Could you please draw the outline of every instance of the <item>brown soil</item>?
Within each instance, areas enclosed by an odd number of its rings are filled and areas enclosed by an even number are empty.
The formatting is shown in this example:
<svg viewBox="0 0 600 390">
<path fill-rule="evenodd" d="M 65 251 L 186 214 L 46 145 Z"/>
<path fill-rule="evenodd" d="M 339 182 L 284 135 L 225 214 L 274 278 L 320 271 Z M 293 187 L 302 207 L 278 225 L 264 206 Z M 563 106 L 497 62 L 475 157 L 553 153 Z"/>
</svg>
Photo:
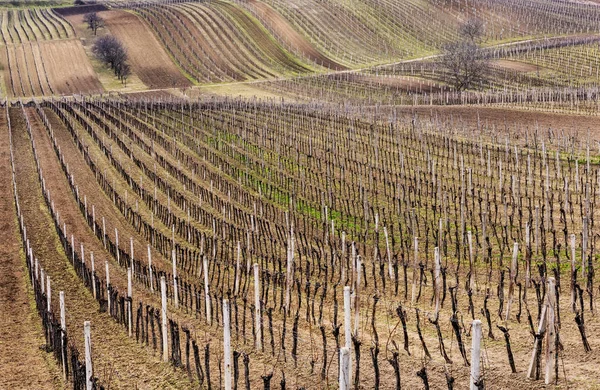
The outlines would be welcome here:
<svg viewBox="0 0 600 390">
<path fill-rule="evenodd" d="M 173 62 L 147 25 L 142 22 L 135 14 L 118 10 L 111 10 L 100 13 L 112 35 L 119 39 L 127 48 L 130 63 L 136 75 L 150 88 L 166 88 L 191 86 L 191 82 L 184 76 Z"/>
<path fill-rule="evenodd" d="M 85 53 L 80 41 L 76 39 L 68 40 L 60 40 L 33 42 L 7 46 L 8 55 L 0 55 L 0 64 L 4 69 L 8 96 L 46 96 L 54 94 L 101 93 L 103 89 Z"/>
<path fill-rule="evenodd" d="M 398 77 L 387 77 L 372 75 L 365 75 L 357 74 L 353 75 L 357 80 L 396 88 L 406 91 L 428 92 L 439 92 L 442 90 L 439 86 L 431 85 L 431 80 L 424 80 L 420 81 L 416 78 Z"/>
<path fill-rule="evenodd" d="M 76 39 L 65 40 L 42 42 L 39 45 L 45 71 L 51 84 L 55 94 L 92 93 L 100 93 L 104 90 L 88 58 L 80 41 Z"/>
<path fill-rule="evenodd" d="M 3 217 L 0 223 L 0 256 L 0 311 L 0 364 L 2 370 L 0 377 L 0 389 L 50 389 L 62 387 L 61 373 L 53 360 L 53 356 L 42 351 L 41 347 L 45 342 L 42 331 L 41 320 L 37 314 L 25 264 L 24 254 L 20 246 L 20 239 L 12 189 L 8 130 L 5 111 L 1 110 L 0 115 L 0 184 L 0 213 Z"/>
<path fill-rule="evenodd" d="M 517 61 L 501 59 L 502 60 L 497 60 L 492 63 L 494 66 L 505 69 L 512 70 L 520 72 L 533 72 L 538 71 L 542 69 L 541 67 L 536 65 Z"/>
<path fill-rule="evenodd" d="M 550 129 L 559 130 L 574 134 L 584 135 L 591 131 L 591 136 L 600 137 L 598 130 L 600 126 L 600 117 L 538 112 L 532 111 L 522 111 L 517 109 L 484 107 L 438 106 L 434 107 L 428 106 L 418 106 L 414 107 L 397 107 L 397 112 L 405 116 L 411 116 L 415 113 L 423 120 L 440 120 L 446 122 L 452 120 L 456 124 L 463 124 L 476 128 L 478 121 L 481 126 L 491 127 L 495 126 L 497 130 L 505 131 L 519 129 L 523 131 L 537 129 L 541 132 L 546 132 Z"/>
<path fill-rule="evenodd" d="M 321 65 L 333 70 L 344 70 L 349 69 L 345 66 L 340 64 L 321 53 L 304 37 L 299 33 L 276 11 L 268 5 L 260 1 L 254 0 L 248 0 L 249 4 L 256 8 L 279 37 L 284 39 L 289 44 L 298 49 L 306 56 L 319 65 Z"/>
</svg>

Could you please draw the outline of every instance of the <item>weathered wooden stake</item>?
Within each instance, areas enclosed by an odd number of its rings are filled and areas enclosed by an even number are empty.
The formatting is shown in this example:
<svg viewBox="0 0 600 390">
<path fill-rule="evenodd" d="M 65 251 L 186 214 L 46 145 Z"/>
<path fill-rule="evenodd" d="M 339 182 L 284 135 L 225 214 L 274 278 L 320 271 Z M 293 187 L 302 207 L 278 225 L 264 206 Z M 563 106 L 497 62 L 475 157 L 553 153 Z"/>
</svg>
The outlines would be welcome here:
<svg viewBox="0 0 600 390">
<path fill-rule="evenodd" d="M 262 347 L 262 342 L 261 318 L 260 288 L 259 269 L 259 265 L 255 262 L 254 267 L 255 305 L 255 320 L 256 342 L 256 349 L 261 351 Z"/>
<path fill-rule="evenodd" d="M 163 361 L 166 362 L 168 361 L 168 352 L 167 317 L 167 300 L 166 281 L 165 276 L 161 276 L 161 299 L 162 303 L 161 307 L 162 327 L 162 334 L 163 356 Z"/>
<path fill-rule="evenodd" d="M 415 305 L 416 292 L 416 288 L 417 280 L 419 276 L 418 252 L 418 238 L 414 236 L 414 246 L 413 267 L 412 288 L 411 301 L 411 305 Z"/>
<path fill-rule="evenodd" d="M 435 314 L 434 318 L 437 319 L 439 314 L 441 298 L 441 273 L 441 265 L 439 248 L 435 246 L 434 251 L 435 268 L 434 271 L 434 284 L 435 306 Z"/>
<path fill-rule="evenodd" d="M 110 314 L 111 300 L 111 296 L 109 288 L 110 284 L 109 266 L 108 261 L 105 261 L 106 284 L 107 297 L 108 311 Z"/>
<path fill-rule="evenodd" d="M 47 306 L 47 311 L 50 312 L 51 312 L 51 283 L 50 278 L 47 274 L 46 280 L 46 284 Z"/>
<path fill-rule="evenodd" d="M 102 217 L 102 223 L 103 229 L 102 234 L 103 232 L 103 245 L 106 250 L 106 230 L 105 217 Z"/>
<path fill-rule="evenodd" d="M 152 261 L 152 260 L 150 244 L 149 245 L 148 243 L 147 248 L 148 265 L 149 275 L 150 290 L 152 293 L 154 292 L 153 283 Z"/>
<path fill-rule="evenodd" d="M 211 303 L 209 291 L 208 267 L 208 261 L 206 256 L 204 256 L 203 259 L 204 286 L 205 294 L 206 316 L 207 323 L 210 327 L 211 323 Z"/>
<path fill-rule="evenodd" d="M 546 350 L 545 363 L 545 384 L 548 385 L 554 380 L 554 372 L 556 337 L 555 308 L 556 301 L 555 288 L 555 279 L 551 277 L 548 278 L 547 291 L 547 309 L 546 313 L 547 317 Z"/>
<path fill-rule="evenodd" d="M 570 234 L 571 254 L 571 273 L 570 277 L 571 285 L 570 283 L 571 297 L 570 305 L 573 312 L 576 312 L 576 286 L 575 288 L 576 280 L 576 261 L 575 254 L 576 246 L 575 248 L 576 243 L 576 239 L 575 234 Z"/>
<path fill-rule="evenodd" d="M 350 349 L 347 347 L 341 347 L 340 350 L 340 362 L 339 367 L 340 365 L 339 380 L 339 390 L 351 390 L 350 363 L 350 357 L 351 359 Z"/>
<path fill-rule="evenodd" d="M 241 245 L 239 241 L 237 243 L 237 256 L 236 263 L 235 280 L 234 291 L 234 295 L 237 296 L 239 292 L 239 284 L 241 268 L 240 269 L 241 255 Z"/>
<path fill-rule="evenodd" d="M 86 390 L 93 390 L 93 384 L 92 382 L 93 374 L 91 337 L 91 326 L 90 321 L 84 321 L 84 329 L 85 351 L 85 358 L 86 380 Z"/>
<path fill-rule="evenodd" d="M 178 285 L 177 271 L 176 262 L 176 258 L 175 249 L 173 249 L 172 252 L 172 264 L 173 276 L 174 296 L 174 303 L 176 308 L 180 307 L 179 306 Z"/>
<path fill-rule="evenodd" d="M 482 324 L 480 320 L 474 320 L 472 324 L 472 338 L 471 361 L 471 371 L 470 386 L 470 390 L 479 390 L 480 372 L 481 345 L 482 331 Z"/>
<path fill-rule="evenodd" d="M 59 294 L 60 318 L 61 327 L 63 334 L 66 333 L 66 317 L 65 302 L 64 291 L 60 291 Z M 63 365 L 63 376 L 66 381 L 67 379 L 67 362 L 66 349 L 64 344 L 65 342 L 65 338 L 61 336 L 61 346 L 62 346 L 61 350 Z"/>
<path fill-rule="evenodd" d="M 120 265 L 120 261 L 119 244 L 119 237 L 117 228 L 115 228 L 115 237 L 116 251 L 117 261 Z"/>
<path fill-rule="evenodd" d="M 538 373 L 537 368 L 536 360 L 538 351 L 541 347 L 541 339 L 536 336 L 534 343 L 534 347 L 532 353 L 530 362 L 527 373 L 527 378 L 531 379 L 535 379 Z M 546 328 L 546 322 L 547 318 L 546 314 L 547 310 L 547 304 L 545 304 L 542 309 L 537 334 L 541 335 L 545 332 Z"/>
<path fill-rule="evenodd" d="M 231 356 L 231 350 L 230 327 L 230 312 L 228 299 L 223 299 L 223 320 L 224 342 L 224 369 L 225 377 L 224 381 L 225 385 L 225 390 L 231 390 L 232 388 Z"/>
<path fill-rule="evenodd" d="M 132 268 L 128 266 L 127 273 L 127 288 L 128 306 L 127 311 L 128 309 L 128 329 L 129 337 L 132 337 L 132 309 L 133 311 L 132 304 Z"/>
</svg>

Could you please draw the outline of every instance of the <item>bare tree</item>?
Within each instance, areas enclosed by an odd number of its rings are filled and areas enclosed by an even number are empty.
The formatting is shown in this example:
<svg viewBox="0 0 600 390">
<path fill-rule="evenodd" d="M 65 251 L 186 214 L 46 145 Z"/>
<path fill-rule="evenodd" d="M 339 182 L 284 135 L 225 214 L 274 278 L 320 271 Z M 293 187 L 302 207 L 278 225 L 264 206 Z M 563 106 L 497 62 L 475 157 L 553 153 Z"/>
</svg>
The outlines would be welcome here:
<svg viewBox="0 0 600 390">
<path fill-rule="evenodd" d="M 97 12 L 91 12 L 84 15 L 84 22 L 87 23 L 89 29 L 91 29 L 94 33 L 94 35 L 96 35 L 98 29 L 104 26 L 104 20 L 99 16 Z"/>
<path fill-rule="evenodd" d="M 464 38 L 474 42 L 479 40 L 483 36 L 484 32 L 484 25 L 483 21 L 477 18 L 470 18 L 463 24 L 461 26 L 459 30 L 459 34 Z"/>
<path fill-rule="evenodd" d="M 126 83 L 126 81 L 131 72 L 130 66 L 127 62 L 128 58 L 126 50 L 122 43 L 117 38 L 107 35 L 97 39 L 92 48 L 92 51 L 99 60 L 112 69 L 115 75 L 124 83 Z"/>
<path fill-rule="evenodd" d="M 449 78 L 448 82 L 459 92 L 471 88 L 478 83 L 482 81 L 489 67 L 489 56 L 478 46 L 473 41 L 467 40 L 451 43 L 444 46 L 440 58 L 440 63 L 446 70 Z"/>
</svg>

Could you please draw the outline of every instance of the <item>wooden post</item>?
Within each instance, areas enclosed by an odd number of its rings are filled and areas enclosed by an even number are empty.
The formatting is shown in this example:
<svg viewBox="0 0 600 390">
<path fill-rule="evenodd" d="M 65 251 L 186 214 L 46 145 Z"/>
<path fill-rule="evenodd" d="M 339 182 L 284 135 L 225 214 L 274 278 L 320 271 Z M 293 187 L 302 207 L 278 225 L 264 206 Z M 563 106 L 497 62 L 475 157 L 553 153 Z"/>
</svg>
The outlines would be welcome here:
<svg viewBox="0 0 600 390">
<path fill-rule="evenodd" d="M 350 373 L 350 357 L 351 359 L 350 350 L 348 347 L 341 347 L 340 350 L 340 361 L 339 368 L 340 366 L 339 379 L 339 390 L 351 390 Z"/>
<path fill-rule="evenodd" d="M 547 317 L 546 350 L 545 363 L 545 384 L 548 385 L 554 380 L 554 372 L 556 336 L 555 311 L 556 298 L 555 291 L 555 279 L 551 277 L 548 278 L 547 293 L 547 309 L 546 313 Z"/>
<path fill-rule="evenodd" d="M 103 237 L 103 245 L 106 250 L 106 230 L 105 217 L 102 217 L 102 221 L 103 231 L 102 229 Z"/>
<path fill-rule="evenodd" d="M 66 333 L 66 315 L 65 304 L 64 291 L 60 291 L 59 294 L 60 316 L 60 322 L 63 335 Z M 66 381 L 67 379 L 67 364 L 66 360 L 67 358 L 66 353 L 66 349 L 64 344 L 66 339 L 61 335 L 61 346 L 62 346 L 61 350 L 63 365 L 62 363 L 63 371 L 63 376 Z"/>
<path fill-rule="evenodd" d="M 93 231 L 95 237 L 96 235 L 96 220 L 95 207 L 96 206 L 92 205 L 92 213 Z"/>
<path fill-rule="evenodd" d="M 129 266 L 132 267 L 133 265 L 134 256 L 134 252 L 133 237 L 130 237 L 130 262 Z"/>
<path fill-rule="evenodd" d="M 46 281 L 47 285 L 46 289 L 47 301 L 47 311 L 50 312 L 51 312 L 51 283 L 50 278 L 47 274 Z"/>
<path fill-rule="evenodd" d="M 174 295 L 174 299 L 175 307 L 178 308 L 179 306 L 178 288 L 177 277 L 176 258 L 175 249 L 173 249 L 172 252 L 172 261 L 173 277 Z"/>
<path fill-rule="evenodd" d="M 128 308 L 127 306 L 128 314 L 128 329 L 129 337 L 132 337 L 132 320 L 133 322 L 132 315 L 132 268 L 128 266 L 127 273 L 127 286 Z"/>
<path fill-rule="evenodd" d="M 240 269 L 241 253 L 241 246 L 239 240 L 237 243 L 237 258 L 236 262 L 235 279 L 234 292 L 234 296 L 237 296 L 239 292 L 239 284 L 241 268 Z"/>
<path fill-rule="evenodd" d="M 115 237 L 116 251 L 117 261 L 120 265 L 120 261 L 119 244 L 119 237 L 117 228 L 115 228 Z"/>
<path fill-rule="evenodd" d="M 86 382 L 86 390 L 92 390 L 93 388 L 92 378 L 93 376 L 92 355 L 91 346 L 91 326 L 90 321 L 85 321 L 84 324 L 85 353 Z"/>
<path fill-rule="evenodd" d="M 288 315 L 290 310 L 291 290 L 293 282 L 292 278 L 293 268 L 294 255 L 293 233 L 293 229 L 290 233 L 290 237 L 288 240 L 287 261 L 286 272 L 286 285 L 285 306 L 286 312 Z"/>
<path fill-rule="evenodd" d="M 536 338 L 534 342 L 534 347 L 532 353 L 530 362 L 527 373 L 527 378 L 532 379 L 536 377 L 537 373 L 536 358 L 537 352 L 541 347 L 541 339 Z M 542 334 L 546 328 L 546 322 L 547 318 L 546 314 L 547 310 L 547 303 L 542 308 L 542 310 L 538 327 L 538 334 Z"/>
<path fill-rule="evenodd" d="M 584 216 L 583 218 L 582 239 L 582 278 L 585 279 L 586 277 L 586 256 L 587 252 L 588 230 L 588 218 Z"/>
<path fill-rule="evenodd" d="M 84 250 L 84 246 L 83 243 L 80 243 L 81 260 L 84 265 L 85 263 L 85 258 L 84 254 L 85 254 Z"/>
<path fill-rule="evenodd" d="M 343 231 L 341 235 L 341 283 L 346 283 L 346 273 L 347 275 L 346 266 L 346 245 L 345 243 L 346 233 Z"/>
<path fill-rule="evenodd" d="M 469 229 L 469 231 L 467 231 L 467 238 L 469 250 L 469 265 L 470 269 L 469 278 L 469 289 L 472 291 L 476 290 L 475 289 L 475 276 L 474 259 L 473 252 L 472 237 L 472 233 Z M 442 246 L 438 246 L 439 249 Z"/>
<path fill-rule="evenodd" d="M 359 338 L 358 337 L 359 331 L 359 315 L 360 311 L 359 300 L 360 296 L 359 294 L 360 290 L 360 286 L 362 271 L 362 262 L 361 257 L 359 254 L 357 257 L 357 262 L 356 267 L 357 271 L 357 275 L 354 294 L 354 301 L 355 313 L 354 311 L 355 318 L 355 322 L 354 326 L 355 330 L 355 337 Z"/>
<path fill-rule="evenodd" d="M 480 320 L 474 320 L 472 324 L 472 339 L 471 362 L 471 371 L 470 386 L 470 390 L 476 390 L 479 388 L 477 384 L 480 378 L 480 365 L 481 349 L 482 328 L 482 324 Z"/>
<path fill-rule="evenodd" d="M 351 291 L 349 286 L 344 286 L 344 315 L 345 345 L 347 348 L 351 348 Z"/>
<path fill-rule="evenodd" d="M 152 294 L 154 292 L 153 283 L 152 263 L 151 251 L 150 244 L 148 244 L 147 247 L 148 264 L 149 276 L 150 290 Z"/>
<path fill-rule="evenodd" d="M 230 328 L 230 315 L 229 304 L 228 299 L 223 299 L 223 320 L 224 342 L 224 367 L 225 379 L 224 377 L 225 390 L 232 390 L 231 365 L 231 351 Z"/>
<path fill-rule="evenodd" d="M 576 243 L 576 239 L 575 234 L 570 234 L 571 254 L 571 272 L 570 279 L 571 283 L 570 287 L 571 293 L 571 299 L 570 303 L 573 312 L 575 312 L 576 298 L 576 290 L 575 286 L 576 282 L 576 274 L 575 276 L 576 268 L 576 263 L 575 254 L 576 246 L 575 248 Z"/>
<path fill-rule="evenodd" d="M 211 323 L 211 317 L 212 319 L 211 310 L 211 301 L 209 291 L 208 265 L 208 261 L 205 255 L 203 258 L 204 287 L 205 293 L 206 316 L 207 323 L 210 327 Z"/>
<path fill-rule="evenodd" d="M 388 263 L 388 272 L 390 280 L 394 280 L 393 269 L 392 260 L 390 248 L 388 232 L 386 227 L 384 225 L 384 228 L 383 228 L 386 246 L 386 251 Z"/>
<path fill-rule="evenodd" d="M 525 276 L 526 282 L 526 286 L 527 288 L 531 287 L 531 281 L 530 283 L 531 277 L 531 252 L 532 254 L 531 246 L 530 231 L 530 227 L 529 222 L 526 222 L 526 226 L 525 224 L 526 229 L 525 238 L 526 242 L 525 247 L 526 245 L 526 266 L 525 264 L 526 271 L 525 269 L 526 274 Z"/>
<path fill-rule="evenodd" d="M 414 236 L 414 248 L 413 267 L 412 288 L 411 301 L 411 305 L 415 305 L 416 291 L 416 285 L 418 278 L 419 274 L 418 263 L 418 238 Z"/>
<path fill-rule="evenodd" d="M 255 262 L 254 267 L 255 305 L 255 318 L 256 340 L 256 350 L 262 350 L 262 345 L 261 338 L 262 340 L 261 319 L 261 313 L 260 290 L 259 269 L 259 265 Z"/>
<path fill-rule="evenodd" d="M 42 293 L 43 294 L 45 294 L 45 274 L 44 269 L 40 267 L 40 280 L 39 282 L 41 287 Z"/>
<path fill-rule="evenodd" d="M 108 307 L 107 311 L 110 313 L 111 303 L 111 295 L 109 289 L 110 283 L 109 266 L 108 261 L 105 261 L 106 284 L 107 297 L 107 301 Z"/>
<path fill-rule="evenodd" d="M 92 283 L 92 288 L 94 299 L 97 299 L 97 295 L 95 279 L 95 268 L 94 253 L 92 252 L 90 252 L 91 269 Z"/>
<path fill-rule="evenodd" d="M 435 246 L 434 251 L 435 268 L 434 271 L 434 285 L 435 307 L 435 314 L 434 318 L 437 319 L 439 314 L 441 298 L 440 296 L 441 284 L 441 265 L 439 248 Z"/>
<path fill-rule="evenodd" d="M 161 307 L 162 325 L 162 334 L 163 356 L 163 361 L 166 362 L 168 361 L 168 352 L 167 317 L 167 302 L 166 281 L 165 276 L 161 276 L 161 299 L 162 303 Z"/>
</svg>

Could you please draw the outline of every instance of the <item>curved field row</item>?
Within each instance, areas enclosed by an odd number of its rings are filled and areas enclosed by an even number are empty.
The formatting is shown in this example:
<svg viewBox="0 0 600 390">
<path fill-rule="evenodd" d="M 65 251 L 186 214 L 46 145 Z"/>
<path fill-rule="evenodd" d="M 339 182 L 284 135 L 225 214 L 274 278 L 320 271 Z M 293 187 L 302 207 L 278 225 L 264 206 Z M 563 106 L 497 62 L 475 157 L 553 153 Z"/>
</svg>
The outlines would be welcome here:
<svg viewBox="0 0 600 390">
<path fill-rule="evenodd" d="M 13 97 L 61 95 L 65 94 L 86 93 L 100 93 L 103 89 L 89 61 L 79 40 L 69 40 L 30 42 L 15 45 L 11 44 L 1 48 L 7 54 L 0 57 L 0 62 L 3 66 L 6 83 L 7 96 Z"/>
<path fill-rule="evenodd" d="M 307 58 L 314 63 L 332 70 L 342 70 L 347 69 L 347 67 L 333 60 L 315 48 L 312 43 L 294 29 L 287 20 L 276 11 L 268 5 L 259 1 L 251 0 L 247 4 L 254 8 L 248 8 L 252 11 L 255 7 L 254 15 L 259 18 L 265 26 L 271 29 L 272 33 L 290 50 L 303 58 Z"/>
<path fill-rule="evenodd" d="M 19 168 L 17 184 L 20 197 L 24 205 L 25 224 L 31 240 L 34 253 L 38 254 L 41 266 L 51 278 L 53 291 L 65 291 L 65 305 L 69 314 L 67 318 L 67 329 L 80 330 L 84 320 L 89 320 L 92 324 L 92 336 L 95 341 L 93 352 L 96 375 L 106 375 L 106 383 L 118 388 L 137 387 L 143 386 L 144 382 L 149 381 L 162 388 L 179 384 L 182 388 L 189 385 L 186 375 L 172 370 L 167 364 L 161 363 L 159 357 L 152 354 L 152 350 L 137 343 L 135 339 L 127 337 L 127 331 L 118 323 L 112 320 L 108 313 L 100 309 L 98 304 L 75 272 L 67 255 L 63 250 L 49 210 L 45 207 L 40 211 L 40 206 L 43 202 L 41 184 L 35 172 L 31 147 L 27 134 L 23 129 L 23 119 L 15 115 L 15 124 L 14 130 L 16 163 Z M 96 253 L 100 265 L 107 254 L 87 227 L 80 213 L 78 204 L 67 194 L 71 191 L 57 159 L 52 145 L 41 121 L 34 109 L 28 109 L 26 114 L 32 126 L 32 133 L 36 142 L 38 160 L 45 175 L 48 194 L 62 194 L 54 197 L 55 209 L 60 212 L 61 221 L 65 223 L 69 233 L 75 235 L 77 248 L 81 244 L 88 250 Z M 111 285 L 116 289 L 125 290 L 127 282 L 122 273 L 114 270 L 111 275 Z M 75 344 L 79 350 L 83 351 L 83 341 L 82 332 L 72 332 L 71 342 Z"/>
<path fill-rule="evenodd" d="M 138 13 L 150 24 L 163 44 L 182 69 L 197 81 L 206 82 L 259 79 L 306 73 L 309 69 L 280 46 L 257 21 L 237 6 L 223 2 L 211 2 L 199 4 L 186 4 L 171 6 L 150 6 L 137 8 Z"/>
<path fill-rule="evenodd" d="M 1 28 L 0 28 L 2 43 L 6 44 L 15 43 L 13 44 L 24 43 L 30 41 L 36 41 L 73 38 L 74 34 L 72 28 L 63 18 L 56 14 L 54 10 L 35 8 L 36 9 L 14 10 L 5 10 L 0 12 Z"/>
<path fill-rule="evenodd" d="M 316 0 L 304 0 L 293 4 L 288 2 L 276 0 L 262 2 L 253 0 L 245 3 L 266 25 L 275 27 L 283 22 L 275 20 L 273 15 L 291 25 L 300 34 L 320 51 L 342 63 L 351 66 L 374 64 L 426 53 L 439 46 L 440 42 L 445 42 L 456 36 L 457 20 L 452 17 L 450 21 L 442 15 L 436 14 L 436 10 L 421 0 L 404 1 L 390 9 L 386 9 L 385 4 L 380 2 L 364 2 L 341 0 L 324 2 Z M 285 34 L 280 34 L 279 39 L 287 39 Z"/>
<path fill-rule="evenodd" d="M 485 44 L 534 36 L 546 36 L 550 33 L 555 34 L 588 33 L 599 30 L 600 12 L 597 6 L 571 3 L 558 0 L 546 1 L 503 0 L 496 1 L 480 0 L 470 2 L 435 0 L 408 0 L 404 1 L 386 0 L 332 0 L 328 1 L 306 0 L 292 2 L 283 0 L 237 0 L 239 4 L 247 8 L 286 45 L 293 45 L 287 32 L 278 32 L 281 25 L 288 24 L 294 32 L 319 51 L 340 63 L 353 67 L 385 62 L 422 55 L 438 50 L 444 44 L 457 39 L 460 25 L 470 18 L 476 18 L 483 21 L 485 29 L 482 39 Z"/>
<path fill-rule="evenodd" d="M 159 88 L 178 88 L 191 86 L 191 82 L 186 78 L 172 61 L 146 24 L 142 23 L 137 16 L 128 12 L 119 10 L 104 11 L 99 14 L 104 20 L 111 34 L 121 41 L 126 47 L 131 65 L 134 72 L 146 86 L 152 89 Z"/>
<path fill-rule="evenodd" d="M 0 187 L 0 212 L 3 216 L 0 226 L 0 259 L 0 310 L 3 314 L 0 318 L 0 363 L 4 373 L 0 377 L 0 388 L 13 389 L 19 388 L 54 389 L 62 387 L 59 378 L 62 374 L 52 360 L 52 355 L 43 351 L 40 347 L 45 342 L 41 328 L 31 301 L 33 296 L 30 285 L 23 251 L 19 247 L 21 240 L 15 209 L 13 188 L 11 184 L 10 139 L 7 121 L 8 111 L 2 109 L 0 113 Z"/>
</svg>

